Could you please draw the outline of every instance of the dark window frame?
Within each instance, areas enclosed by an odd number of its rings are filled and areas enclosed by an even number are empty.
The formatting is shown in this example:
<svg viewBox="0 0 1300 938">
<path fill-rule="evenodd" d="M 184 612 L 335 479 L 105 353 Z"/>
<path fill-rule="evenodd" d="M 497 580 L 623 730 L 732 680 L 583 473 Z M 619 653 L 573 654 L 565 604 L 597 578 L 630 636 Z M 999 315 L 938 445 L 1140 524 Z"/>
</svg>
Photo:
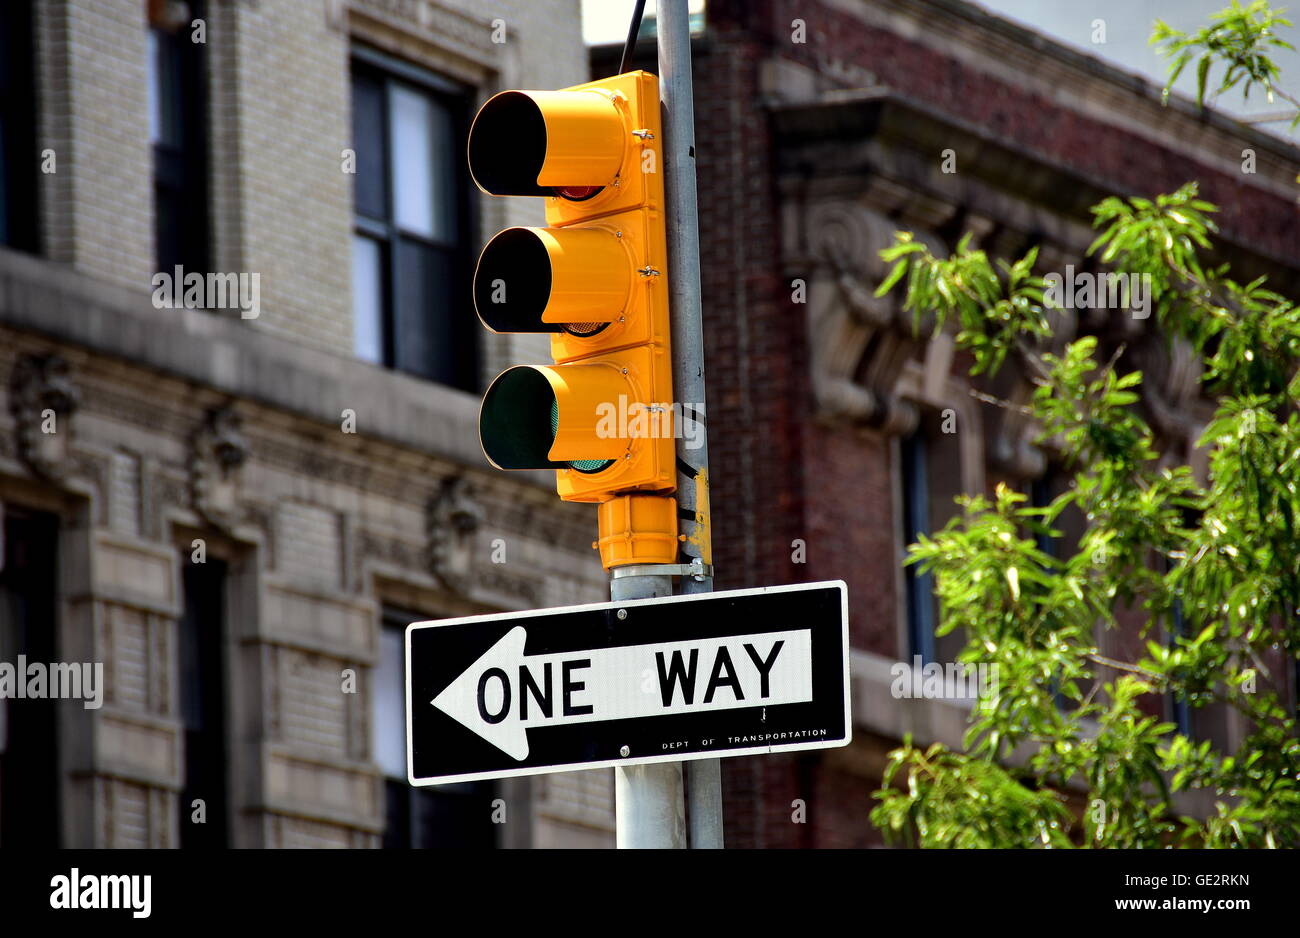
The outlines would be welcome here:
<svg viewBox="0 0 1300 938">
<path fill-rule="evenodd" d="M 475 393 L 481 389 L 480 330 L 471 310 L 470 277 L 462 273 L 473 267 L 472 240 L 477 228 L 477 202 L 473 197 L 465 144 L 472 115 L 474 89 L 364 46 L 353 46 L 351 63 L 352 99 L 356 106 L 358 81 L 379 85 L 381 108 L 378 127 L 382 150 L 375 162 L 382 176 L 383 218 L 363 213 L 354 194 L 353 233 L 374 240 L 379 246 L 381 272 L 380 365 L 458 389 Z M 435 101 L 449 115 L 455 137 L 454 191 L 456 216 L 455 240 L 450 243 L 398 228 L 390 147 L 391 134 L 390 87 L 395 84 L 418 92 Z M 408 310 L 401 308 L 396 286 L 403 281 L 398 247 L 406 241 L 436 255 L 453 275 L 440 294 L 446 309 Z M 426 335 L 445 342 L 451 353 L 421 365 L 404 360 L 397 337 L 408 317 L 422 323 Z M 360 172 L 363 162 L 352 130 L 352 145 Z"/>
<path fill-rule="evenodd" d="M 59 701 L 47 699 L 0 699 L 5 711 L 5 743 L 0 755 L 0 849 L 60 848 L 63 832 L 61 731 L 58 717 Z M 0 647 L 0 659 L 15 665 L 18 655 L 50 665 L 60 661 L 59 612 L 60 519 L 55 515 L 6 504 L 0 512 L 0 599 L 7 607 L 0 610 L 0 644 L 10 630 L 4 624 L 9 608 L 16 614 L 10 639 L 17 647 Z"/>
<path fill-rule="evenodd" d="M 37 139 L 38 106 L 36 88 L 34 47 L 35 43 L 33 5 L 29 0 L 6 0 L 0 7 L 0 246 L 30 253 L 40 253 L 39 192 L 40 178 Z"/>
<path fill-rule="evenodd" d="M 928 463 L 928 450 L 924 424 L 920 421 L 915 431 L 900 440 L 900 456 L 904 549 L 917 541 L 920 535 L 930 533 Z M 937 619 L 935 612 L 933 575 L 913 564 L 904 567 L 909 657 L 919 655 L 925 664 L 935 660 Z"/>
<path fill-rule="evenodd" d="M 171 274 L 177 264 L 186 272 L 209 273 L 212 260 L 212 244 L 208 170 L 209 162 L 207 46 L 192 41 L 192 20 L 204 18 L 204 4 L 199 0 L 189 0 L 190 15 L 185 23 L 170 31 L 156 26 L 148 27 L 158 44 L 158 53 L 171 57 L 171 70 L 163 76 L 157 60 L 147 62 L 149 81 L 159 83 L 152 93 L 158 96 L 158 107 L 165 108 L 168 101 L 174 102 L 173 113 L 181 128 L 179 141 L 153 141 L 154 257 L 158 271 Z M 168 90 L 162 84 L 169 79 L 176 83 Z"/>
<path fill-rule="evenodd" d="M 919 418 L 915 430 L 900 439 L 900 484 L 904 547 L 916 542 L 921 534 L 929 535 L 943 528 L 958 510 L 953 502 L 953 497 L 966 492 L 962 475 L 963 455 L 969 442 L 958 428 L 947 434 L 943 429 L 949 407 L 918 403 Z M 941 636 L 936 633 L 941 623 L 941 606 L 932 573 L 922 573 L 916 564 L 904 566 L 904 590 L 909 660 L 918 654 L 923 662 L 955 663 L 965 645 L 965 629 L 959 628 Z"/>
<path fill-rule="evenodd" d="M 494 781 L 478 781 L 423 787 L 411 786 L 407 778 L 384 775 L 385 823 L 380 845 L 385 849 L 467 848 L 494 849 L 502 847 L 504 825 L 491 823 L 492 801 L 502 796 L 500 785 Z M 431 617 L 385 606 L 380 621 L 380 629 L 403 632 L 409 623 Z M 460 823 L 460 818 L 468 811 L 478 812 L 478 822 L 484 825 L 479 831 L 475 823 Z M 444 831 L 434 830 L 440 824 L 444 825 Z"/>
<path fill-rule="evenodd" d="M 192 563 L 188 548 L 181 548 L 182 613 L 177 625 L 177 671 L 179 678 L 179 712 L 184 740 L 181 787 L 178 799 L 180 833 L 179 844 L 182 848 L 221 849 L 233 846 L 233 787 L 230 767 L 232 754 L 231 664 L 227 656 L 230 567 L 223 559 L 209 556 L 203 564 Z M 200 798 L 204 801 L 204 824 L 192 823 L 193 799 Z"/>
<path fill-rule="evenodd" d="M 1059 463 L 1049 457 L 1043 472 L 1028 484 L 1029 507 L 1046 509 L 1062 493 L 1054 491 L 1063 484 L 1072 486 L 1072 474 Z M 1061 559 L 1061 539 L 1036 530 L 1032 535 L 1037 549 L 1053 559 Z M 1059 680 L 1055 673 L 1050 678 L 1049 683 L 1057 709 L 1063 712 L 1073 711 L 1079 704 L 1061 691 Z M 1059 516 L 1055 528 L 1064 532 L 1066 527 Z M 1066 512 L 1076 509 L 1068 508 Z M 1062 537 L 1069 536 L 1063 533 Z"/>
</svg>

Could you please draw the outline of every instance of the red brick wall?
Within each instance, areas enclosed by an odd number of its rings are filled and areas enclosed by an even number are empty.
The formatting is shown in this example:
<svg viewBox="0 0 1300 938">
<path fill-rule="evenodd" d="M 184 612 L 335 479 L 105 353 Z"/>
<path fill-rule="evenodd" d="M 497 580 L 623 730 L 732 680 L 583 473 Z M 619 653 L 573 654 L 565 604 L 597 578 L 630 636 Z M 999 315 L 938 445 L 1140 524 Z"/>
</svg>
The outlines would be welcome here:
<svg viewBox="0 0 1300 938">
<path fill-rule="evenodd" d="M 803 322 L 780 279 L 776 211 L 766 116 L 758 100 L 757 70 L 762 51 L 746 34 L 720 23 L 709 52 L 696 58 L 696 86 L 711 93 L 696 95 L 698 186 L 701 217 L 701 255 L 712 491 L 714 551 L 719 589 L 792 582 L 788 545 L 803 534 L 802 418 L 810 409 Z"/>
<path fill-rule="evenodd" d="M 1225 233 L 1230 233 L 1262 254 L 1300 261 L 1300 211 L 1286 199 L 1251 184 L 1248 176 L 1209 168 L 1192 153 L 1172 150 L 1086 115 L 1057 107 L 1053 101 L 981 72 L 896 33 L 869 26 L 847 12 L 810 0 L 725 0 L 709 4 L 710 23 L 739 23 L 752 32 L 752 41 L 766 46 L 772 54 L 816 67 L 819 61 L 841 61 L 870 71 L 879 82 L 959 118 L 961 122 L 998 134 L 1005 143 L 1108 185 L 1116 194 L 1153 194 L 1171 191 L 1191 180 L 1199 181 L 1201 195 L 1222 208 L 1215 220 Z M 790 23 L 796 16 L 807 23 L 807 43 L 790 42 Z M 1239 145 L 1231 152 L 1214 155 L 1234 163 L 1242 160 Z"/>
<path fill-rule="evenodd" d="M 724 16 L 712 25 L 708 51 L 695 57 L 696 93 L 696 129 L 704 321 L 716 586 L 721 589 L 796 582 L 808 578 L 789 561 L 791 540 L 809 537 L 802 521 L 804 495 L 802 418 L 810 409 L 803 322 L 781 282 L 776 204 L 766 115 L 759 102 L 757 67 L 764 50 L 732 19 Z M 727 846 L 741 848 L 801 845 L 789 816 L 797 785 L 791 757 L 729 759 L 722 763 Z"/>
<path fill-rule="evenodd" d="M 695 54 L 697 152 L 715 562 L 718 589 L 840 578 L 849 584 L 852 643 L 889 657 L 904 654 L 897 646 L 896 550 L 890 445 L 884 436 L 812 424 L 804 306 L 793 303 L 781 267 L 772 141 L 759 90 L 759 64 L 771 54 L 805 62 L 836 60 L 866 68 L 886 83 L 961 120 L 994 131 L 1017 148 L 1107 184 L 1118 193 L 1171 191 L 1189 179 L 1201 180 L 1203 196 L 1223 206 L 1221 227 L 1263 253 L 1300 259 L 1300 216 L 1288 202 L 1200 164 L 1189 154 L 1173 152 L 979 72 L 917 43 L 810 0 L 709 0 L 709 34 Z M 827 767 L 821 754 L 724 760 L 723 775 L 727 842 L 730 847 L 854 847 L 881 843 L 868 817 L 878 779 Z M 808 22 L 808 45 L 789 42 L 789 22 L 796 16 Z M 792 800 L 807 800 L 808 824 L 791 822 Z M 791 541 L 806 541 L 807 564 L 791 563 Z"/>
<path fill-rule="evenodd" d="M 805 453 L 806 475 L 810 482 L 806 498 L 807 580 L 843 579 L 847 584 L 850 606 L 850 638 L 852 646 L 891 657 L 904 654 L 899 647 L 897 573 L 901 559 L 897 541 L 890 440 L 882 434 L 866 434 L 841 427 L 811 425 L 807 430 L 809 444 Z"/>
</svg>

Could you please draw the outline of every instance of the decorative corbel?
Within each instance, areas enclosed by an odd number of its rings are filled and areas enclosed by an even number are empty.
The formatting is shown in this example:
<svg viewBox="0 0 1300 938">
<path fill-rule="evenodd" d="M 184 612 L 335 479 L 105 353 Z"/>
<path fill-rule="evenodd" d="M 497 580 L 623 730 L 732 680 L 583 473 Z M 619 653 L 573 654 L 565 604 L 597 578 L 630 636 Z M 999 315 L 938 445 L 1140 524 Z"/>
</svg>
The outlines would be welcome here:
<svg viewBox="0 0 1300 938">
<path fill-rule="evenodd" d="M 38 475 L 51 480 L 61 479 L 71 466 L 71 418 L 79 405 L 79 395 L 69 376 L 69 364 L 58 354 L 24 356 L 17 361 L 11 377 L 11 409 L 16 421 L 19 454 L 28 467 Z"/>
<path fill-rule="evenodd" d="M 1188 456 L 1194 450 L 1201 428 L 1194 405 L 1200 393 L 1203 364 L 1190 342 L 1177 336 L 1167 343 L 1149 331 L 1149 338 L 1135 349 L 1137 362 L 1144 376 L 1142 398 L 1155 428 L 1162 436 L 1185 449 Z"/>
<path fill-rule="evenodd" d="M 473 574 L 475 555 L 474 548 L 476 535 L 483 522 L 484 512 L 470 483 L 465 476 L 457 475 L 446 478 L 440 489 L 430 501 L 427 514 L 428 560 L 430 570 L 445 588 L 459 594 L 466 592 Z"/>
<path fill-rule="evenodd" d="M 249 446 L 241 431 L 241 420 L 231 406 L 209 411 L 204 422 L 192 437 L 190 467 L 191 492 L 194 510 L 210 523 L 227 530 L 235 525 L 238 515 L 240 469 L 249 457 Z"/>
<path fill-rule="evenodd" d="M 807 229 L 812 233 L 809 246 L 817 278 L 809 294 L 808 326 L 812 385 L 820 417 L 880 428 L 887 433 L 906 433 L 917 424 L 918 410 L 899 396 L 898 381 L 919 340 L 910 335 L 911 324 L 901 321 L 896 297 L 875 297 L 874 287 L 886 275 L 888 267 L 879 257 L 879 250 L 891 242 L 894 226 L 888 219 L 852 200 L 820 203 L 808 209 Z"/>
</svg>

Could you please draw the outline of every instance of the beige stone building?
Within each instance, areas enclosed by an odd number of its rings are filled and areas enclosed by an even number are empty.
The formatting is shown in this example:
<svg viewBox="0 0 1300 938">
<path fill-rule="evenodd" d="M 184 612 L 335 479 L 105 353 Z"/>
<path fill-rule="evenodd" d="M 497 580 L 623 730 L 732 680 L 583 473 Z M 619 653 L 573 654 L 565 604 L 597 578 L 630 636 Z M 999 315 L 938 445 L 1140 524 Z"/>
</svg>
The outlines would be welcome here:
<svg viewBox="0 0 1300 938">
<path fill-rule="evenodd" d="M 475 433 L 480 386 L 509 361 L 541 359 L 545 347 L 488 336 L 464 299 L 465 272 L 480 244 L 504 224 L 539 222 L 542 208 L 478 196 L 464 168 L 464 133 L 477 104 L 501 87 L 560 87 L 589 79 L 576 0 L 86 0 L 7 0 L 0 15 L 0 221 L 0 504 L 4 519 L 0 595 L 0 660 L 103 664 L 102 707 L 80 700 L 0 699 L 0 847 L 26 843 L 93 847 L 475 845 L 613 845 L 612 779 L 606 771 L 443 789 L 412 789 L 405 781 L 400 627 L 413 619 L 605 599 L 590 508 L 559 503 L 550 474 L 502 474 L 486 466 Z M 186 296 L 184 272 L 223 274 Z"/>
</svg>

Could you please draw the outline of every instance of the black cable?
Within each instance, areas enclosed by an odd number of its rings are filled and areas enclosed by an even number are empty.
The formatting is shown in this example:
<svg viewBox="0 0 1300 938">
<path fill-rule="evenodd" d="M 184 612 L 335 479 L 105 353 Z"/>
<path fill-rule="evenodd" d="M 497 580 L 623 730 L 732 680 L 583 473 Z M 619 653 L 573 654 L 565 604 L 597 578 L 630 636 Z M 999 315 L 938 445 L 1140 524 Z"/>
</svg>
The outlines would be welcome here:
<svg viewBox="0 0 1300 938">
<path fill-rule="evenodd" d="M 637 0 L 621 60 L 618 74 L 625 74 L 629 68 L 640 29 L 646 0 Z"/>
</svg>

